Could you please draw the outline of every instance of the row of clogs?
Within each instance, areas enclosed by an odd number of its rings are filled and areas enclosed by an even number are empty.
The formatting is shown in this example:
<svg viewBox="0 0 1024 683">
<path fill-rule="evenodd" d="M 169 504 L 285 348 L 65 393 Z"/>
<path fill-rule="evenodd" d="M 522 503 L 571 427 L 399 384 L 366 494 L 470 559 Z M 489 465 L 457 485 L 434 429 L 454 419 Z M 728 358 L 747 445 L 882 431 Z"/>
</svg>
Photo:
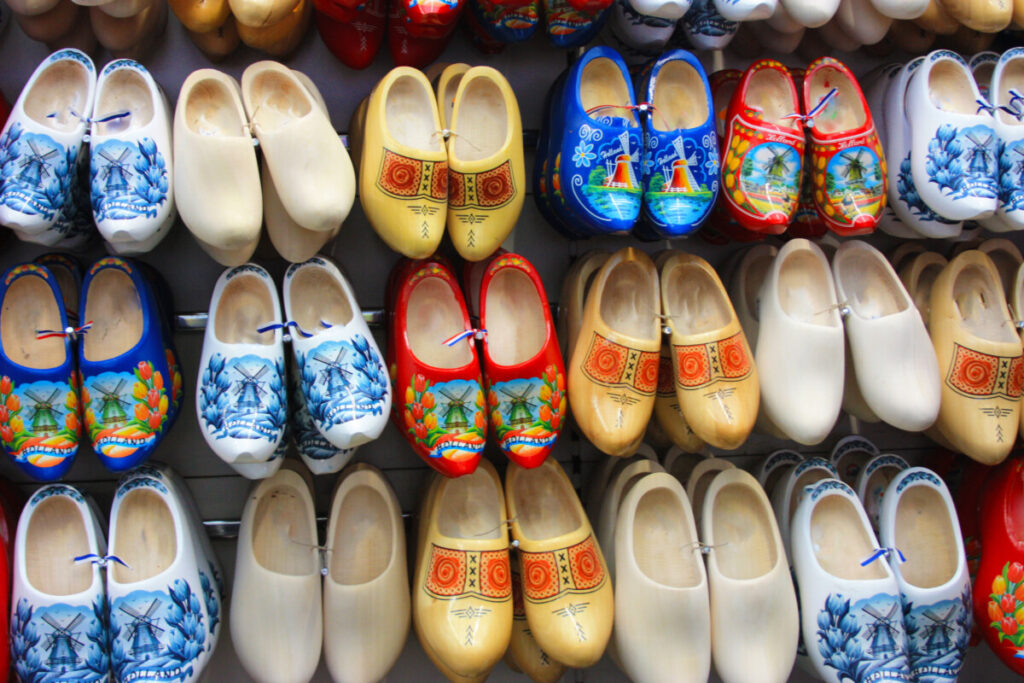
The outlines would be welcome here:
<svg viewBox="0 0 1024 683">
<path fill-rule="evenodd" d="M 359 170 L 360 202 L 373 228 L 388 246 L 407 257 L 417 259 L 430 257 L 437 249 L 446 229 L 460 255 L 468 261 L 479 261 L 493 254 L 514 228 L 520 214 L 526 191 L 521 118 L 516 98 L 505 76 L 489 66 L 471 67 L 462 63 L 447 66 L 436 75 L 436 95 L 424 73 L 410 67 L 398 67 L 387 74 L 355 111 L 350 127 L 352 147 Z"/>
<path fill-rule="evenodd" d="M 293 427 L 298 452 L 316 475 L 337 472 L 348 462 L 357 447 L 378 438 L 385 427 L 392 402 L 391 385 L 379 350 L 356 301 L 352 287 L 332 261 L 319 257 L 290 267 L 283 278 L 283 313 L 275 282 L 265 269 L 250 263 L 223 272 L 212 293 L 196 388 L 196 412 L 200 429 L 210 449 L 242 475 L 256 480 L 272 475 L 282 463 L 289 424 Z M 286 370 L 284 341 L 290 341 L 294 357 L 292 377 Z"/>
<path fill-rule="evenodd" d="M 182 378 L 171 331 L 169 292 L 157 274 L 144 264 L 111 256 L 92 263 L 83 278 L 77 264 L 64 255 L 51 255 L 7 270 L 0 285 L 0 304 L 4 311 L 0 363 L 0 444 L 16 465 L 34 480 L 51 481 L 63 477 L 72 465 L 82 440 L 90 444 L 103 465 L 113 471 L 123 471 L 148 459 L 178 416 L 182 394 Z M 71 312 L 80 312 L 80 322 L 70 322 Z"/>
<path fill-rule="evenodd" d="M 109 533 L 105 535 L 97 505 L 73 487 L 56 483 L 39 488 L 29 499 L 21 515 L 14 543 L 14 565 L 10 612 L 10 663 L 18 680 L 109 680 L 121 683 L 136 680 L 172 679 L 188 683 L 199 680 L 217 645 L 223 613 L 223 587 L 220 567 L 185 482 L 167 467 L 155 463 L 129 471 L 118 484 L 110 514 Z"/>
<path fill-rule="evenodd" d="M 523 257 L 505 252 L 485 264 L 467 269 L 462 288 L 445 260 L 401 260 L 392 271 L 387 289 L 388 333 L 387 361 L 397 398 L 392 403 L 394 424 L 421 458 L 440 473 L 453 477 L 472 473 L 480 463 L 489 429 L 505 456 L 526 469 L 537 467 L 544 461 L 563 429 L 568 409 L 565 369 L 544 288 L 536 269 Z M 473 304 L 472 312 L 466 305 L 467 297 Z"/>
<path fill-rule="evenodd" d="M 160 42 L 156 39 L 163 33 L 167 19 L 167 3 L 152 0 L 10 0 L 9 4 L 21 29 L 29 38 L 46 44 L 50 49 L 73 48 L 88 53 L 95 52 L 97 42 L 116 59 L 145 60 Z"/>
</svg>

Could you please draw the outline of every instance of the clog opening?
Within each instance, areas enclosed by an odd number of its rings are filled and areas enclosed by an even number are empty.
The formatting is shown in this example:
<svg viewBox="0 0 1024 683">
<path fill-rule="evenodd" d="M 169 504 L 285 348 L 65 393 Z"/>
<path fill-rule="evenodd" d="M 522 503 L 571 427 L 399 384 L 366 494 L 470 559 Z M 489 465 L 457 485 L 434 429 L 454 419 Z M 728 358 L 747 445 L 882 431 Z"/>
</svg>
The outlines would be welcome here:
<svg viewBox="0 0 1024 683">
<path fill-rule="evenodd" d="M 868 477 L 865 483 L 863 500 L 865 510 L 870 520 L 877 525 L 878 516 L 880 511 L 882 498 L 889 483 L 902 471 L 900 467 L 894 466 L 883 466 L 874 470 Z"/>
<path fill-rule="evenodd" d="M 186 124 L 189 130 L 198 135 L 228 137 L 247 137 L 244 122 L 236 101 L 236 94 L 232 92 L 224 82 L 209 77 L 196 83 L 188 93 L 184 111 Z"/>
<path fill-rule="evenodd" d="M 919 588 L 932 588 L 944 585 L 954 578 L 959 562 L 956 538 L 949 507 L 939 491 L 929 486 L 920 485 L 909 488 L 900 498 L 897 505 L 895 525 L 895 546 L 901 550 L 907 561 L 899 565 L 900 574 L 906 582 Z"/>
<path fill-rule="evenodd" d="M 674 60 L 663 65 L 659 71 L 655 83 L 653 102 L 655 109 L 650 118 L 655 130 L 666 131 L 695 128 L 703 124 L 709 118 L 709 104 L 706 97 L 706 87 L 703 79 L 693 66 L 683 60 Z"/>
<path fill-rule="evenodd" d="M 770 270 L 777 252 L 773 249 L 760 252 L 755 258 L 744 259 L 743 294 L 747 311 L 755 321 L 759 321 L 759 296 L 762 285 Z"/>
<path fill-rule="evenodd" d="M 420 79 L 404 75 L 397 78 L 389 88 L 384 102 L 386 129 L 387 133 L 398 143 L 412 149 L 433 152 L 442 152 L 442 139 L 436 114 L 436 104 L 433 95 Z"/>
<path fill-rule="evenodd" d="M 774 568 L 778 561 L 777 547 L 772 529 L 771 512 L 760 497 L 747 484 L 733 483 L 722 487 L 715 496 L 711 509 L 715 561 L 719 572 L 725 577 L 736 580 L 748 580 L 764 576 Z"/>
<path fill-rule="evenodd" d="M 963 65 L 950 59 L 943 59 L 934 64 L 928 76 L 928 86 L 930 100 L 934 106 L 943 111 L 974 116 L 977 112 L 978 106 L 975 100 L 975 88 L 972 77 Z"/>
<path fill-rule="evenodd" d="M 99 271 L 90 282 L 83 319 L 93 322 L 93 326 L 85 336 L 82 347 L 85 360 L 93 362 L 116 358 L 135 346 L 141 340 L 144 323 L 144 319 L 140 297 L 129 275 L 116 268 L 106 268 Z"/>
<path fill-rule="evenodd" d="M 945 261 L 931 263 L 921 268 L 914 287 L 912 293 L 915 303 L 923 318 L 927 327 L 930 320 L 930 304 L 932 287 L 935 281 L 942 271 L 945 266 Z"/>
<path fill-rule="evenodd" d="M 696 479 L 694 479 L 692 489 L 689 493 L 693 508 L 695 520 L 699 523 L 702 517 L 703 507 L 707 492 L 714 478 L 724 470 L 729 468 L 728 464 L 724 462 L 714 462 L 701 471 L 696 473 Z M 691 473 L 692 480 L 694 473 Z"/>
<path fill-rule="evenodd" d="M 271 330 L 260 334 L 257 329 L 277 319 L 270 294 L 264 279 L 255 275 L 242 273 L 230 280 L 223 290 L 214 321 L 214 333 L 218 341 L 225 344 L 252 344 L 271 345 L 274 341 L 274 334 Z"/>
<path fill-rule="evenodd" d="M 780 306 L 787 315 L 802 323 L 832 327 L 841 325 L 836 309 L 831 278 L 824 260 L 820 256 L 809 250 L 797 250 L 788 254 L 780 265 L 778 279 L 778 293 Z"/>
<path fill-rule="evenodd" d="M 874 553 L 876 545 L 869 531 L 862 522 L 856 508 L 850 499 L 840 495 L 828 495 L 817 504 L 812 511 L 810 523 L 810 537 L 813 553 L 823 571 L 838 578 L 848 580 L 873 580 L 884 579 L 888 576 L 881 561 L 871 562 L 864 566 L 860 564 Z"/>
<path fill-rule="evenodd" d="M 141 74 L 134 69 L 123 68 L 115 70 L 104 82 L 102 87 L 98 93 L 93 118 L 95 122 L 95 133 L 101 135 L 113 134 L 143 128 L 152 121 L 154 114 L 154 103 L 148 84 Z M 129 116 L 122 117 L 103 122 L 104 117 L 129 112 Z"/>
<path fill-rule="evenodd" d="M 497 83 L 487 77 L 475 76 L 466 86 L 458 107 L 456 120 L 452 122 L 455 157 L 463 161 L 474 161 L 488 158 L 495 155 L 508 144 L 508 113 L 505 98 Z"/>
<path fill-rule="evenodd" d="M 797 119 L 784 118 L 800 111 L 795 86 L 788 75 L 775 68 L 760 68 L 750 76 L 743 101 L 746 107 L 760 113 L 762 120 L 784 128 L 797 129 Z"/>
<path fill-rule="evenodd" d="M 92 75 L 83 64 L 71 59 L 63 59 L 53 63 L 44 70 L 35 82 L 29 86 L 29 90 L 23 105 L 25 113 L 35 122 L 49 128 L 63 132 L 70 132 L 78 128 L 91 113 L 85 109 Z"/>
<path fill-rule="evenodd" d="M 492 360 L 497 364 L 506 366 L 517 365 L 533 358 L 542 350 L 547 336 L 547 329 L 542 302 L 536 287 L 527 274 L 515 268 L 503 268 L 494 275 L 488 286 L 485 305 L 488 334 L 487 348 Z"/>
<path fill-rule="evenodd" d="M 521 533 L 526 539 L 539 540 L 555 539 L 577 530 L 582 524 L 575 493 L 552 466 L 543 465 L 533 469 L 519 469 L 516 473 L 515 485 L 510 488 L 513 503 Z"/>
<path fill-rule="evenodd" d="M 732 308 L 723 289 L 706 268 L 697 263 L 690 262 L 679 265 L 668 272 L 662 285 L 664 305 L 674 333 L 684 335 L 699 335 L 724 328 L 733 318 Z"/>
<path fill-rule="evenodd" d="M 815 71 L 809 83 L 807 109 L 812 108 L 834 88 L 837 89 L 837 93 L 821 113 L 814 120 L 814 129 L 823 134 L 830 134 L 858 129 L 865 125 L 868 116 L 858 87 L 843 71 L 833 67 L 823 67 Z"/>
<path fill-rule="evenodd" d="M 37 340 L 37 330 L 62 330 L 59 305 L 52 293 L 48 283 L 40 277 L 30 275 L 17 278 L 7 290 L 0 312 L 0 339 L 3 345 L 3 352 L 11 362 L 26 368 L 39 369 L 55 368 L 63 364 L 67 358 L 65 339 L 59 336 Z"/>
<path fill-rule="evenodd" d="M 389 507 L 387 502 L 378 490 L 366 485 L 359 485 L 348 491 L 338 509 L 334 535 L 330 542 L 331 579 L 342 585 L 358 585 L 372 581 L 385 572 L 391 562 L 394 531 Z"/>
<path fill-rule="evenodd" d="M 285 484 L 276 486 L 262 496 L 257 505 L 252 524 L 252 544 L 254 557 L 257 563 L 268 571 L 285 575 L 304 576 L 318 573 L 318 558 L 315 549 L 317 541 L 311 520 L 313 513 L 300 493 L 293 487 Z"/>
<path fill-rule="evenodd" d="M 692 550 L 698 539 L 692 536 L 687 524 L 685 512 L 680 498 L 667 488 L 654 488 L 643 494 L 638 502 L 633 523 L 633 553 L 640 571 L 654 583 L 677 588 L 697 587 L 702 583 L 702 574 L 698 564 L 701 560 Z"/>
<path fill-rule="evenodd" d="M 974 336 L 993 342 L 1006 343 L 1019 343 L 1020 340 L 1010 320 L 1003 295 L 999 285 L 995 281 L 990 270 L 977 264 L 969 264 L 963 268 L 956 277 L 953 287 L 953 297 L 964 326 Z"/>
<path fill-rule="evenodd" d="M 324 329 L 322 323 L 341 326 L 346 325 L 353 319 L 353 310 L 344 289 L 331 272 L 324 268 L 313 266 L 308 266 L 298 270 L 292 279 L 289 292 L 292 317 L 304 331 L 318 331 Z"/>
<path fill-rule="evenodd" d="M 863 319 L 872 319 L 896 314 L 908 309 L 909 305 L 902 286 L 881 258 L 873 252 L 858 249 L 845 251 L 839 254 L 838 281 L 839 289 L 843 291 L 846 299 L 845 303 L 850 306 L 856 315 Z"/>
<path fill-rule="evenodd" d="M 126 567 L 118 563 L 113 563 L 114 579 L 119 583 L 137 583 L 156 576 L 169 568 L 177 556 L 179 539 L 177 537 L 172 513 L 163 497 L 151 490 L 140 488 L 128 492 L 121 501 L 117 516 L 114 542 L 110 552 L 125 562 Z"/>
<path fill-rule="evenodd" d="M 39 503 L 33 512 L 24 537 L 24 558 L 27 582 L 36 590 L 47 595 L 58 596 L 73 595 L 87 590 L 92 582 L 92 565 L 88 563 L 74 563 L 72 559 L 92 552 L 87 541 L 85 523 L 77 505 L 66 496 L 52 496 Z"/>
<path fill-rule="evenodd" d="M 991 98 L 991 104 L 998 106 L 1008 106 L 1013 96 L 1010 91 L 1014 90 L 1019 93 L 1024 91 L 1024 59 L 1020 58 L 1010 59 L 1004 66 L 996 97 Z M 997 109 L 997 115 L 1002 123 L 1009 125 L 1022 125 L 1021 121 L 1014 115 L 1001 109 Z M 991 76 L 984 81 L 978 80 L 978 82 L 991 82 Z"/>
<path fill-rule="evenodd" d="M 604 323 L 616 333 L 643 340 L 660 341 L 660 329 L 657 316 L 660 309 L 657 277 L 652 269 L 635 260 L 623 260 L 611 267 L 604 284 L 604 291 L 600 293 L 600 316 Z M 599 295 L 595 291 L 589 295 Z"/>
<path fill-rule="evenodd" d="M 726 131 L 726 119 L 729 105 L 739 82 L 738 79 L 730 79 L 722 82 L 713 92 L 713 103 L 716 114 L 716 128 L 719 139 L 724 139 Z"/>
<path fill-rule="evenodd" d="M 589 117 L 596 120 L 605 117 L 612 117 L 626 120 L 629 125 L 637 126 L 636 119 L 632 109 L 626 108 L 633 105 L 627 82 L 620 67 L 609 58 L 600 57 L 592 60 L 584 66 L 580 81 L 580 97 L 583 109 Z"/>
<path fill-rule="evenodd" d="M 1019 251 L 1011 242 L 1006 245 L 999 245 L 983 251 L 989 256 L 996 268 L 1004 291 L 1007 295 L 1011 292 L 1018 268 L 1024 260 Z"/>
<path fill-rule="evenodd" d="M 442 105 L 444 112 L 444 117 L 443 121 L 451 125 L 455 96 L 466 70 L 468 70 L 468 65 L 463 65 L 466 67 L 461 73 L 453 73 L 447 81 L 443 83 L 442 96 Z M 450 68 L 454 69 L 460 65 L 452 65 Z"/>
<path fill-rule="evenodd" d="M 471 343 L 463 342 L 448 346 L 441 342 L 466 329 L 467 325 L 462 309 L 449 283 L 435 277 L 427 277 L 416 283 L 409 296 L 407 310 L 406 333 L 411 354 L 419 362 L 435 368 L 448 369 L 461 368 L 474 360 Z"/>
<path fill-rule="evenodd" d="M 790 490 L 790 496 L 787 520 L 787 527 L 791 520 L 799 504 L 800 496 L 805 487 L 812 485 L 820 481 L 833 478 L 832 473 L 823 467 L 811 467 L 801 473 L 795 480 Z"/>
<path fill-rule="evenodd" d="M 249 100 L 252 104 L 251 123 L 265 130 L 272 130 L 280 128 L 291 122 L 308 115 L 312 111 L 311 97 L 306 89 L 295 79 L 274 69 L 268 69 L 260 72 L 254 77 L 249 87 Z"/>
<path fill-rule="evenodd" d="M 451 538 L 487 540 L 501 538 L 502 521 L 504 517 L 504 510 L 500 503 L 502 499 L 495 480 L 485 468 L 479 468 L 472 473 L 453 479 L 447 479 L 442 482 L 437 501 L 439 508 L 437 520 L 438 531 L 441 535 Z"/>
</svg>

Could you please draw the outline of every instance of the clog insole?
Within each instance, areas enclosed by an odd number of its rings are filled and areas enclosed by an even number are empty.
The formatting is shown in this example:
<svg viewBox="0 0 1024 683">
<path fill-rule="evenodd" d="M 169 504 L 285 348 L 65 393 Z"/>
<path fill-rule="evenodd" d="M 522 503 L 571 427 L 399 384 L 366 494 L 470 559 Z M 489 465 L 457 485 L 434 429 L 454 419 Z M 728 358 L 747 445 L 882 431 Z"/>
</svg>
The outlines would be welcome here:
<svg viewBox="0 0 1024 683">
<path fill-rule="evenodd" d="M 814 129 L 823 134 L 830 134 L 858 129 L 866 123 L 867 114 L 858 89 L 850 79 L 839 70 L 830 66 L 816 70 L 809 84 L 808 92 L 807 109 L 813 108 L 833 88 L 837 88 L 837 93 L 825 108 L 814 120 Z"/>
<path fill-rule="evenodd" d="M 697 587 L 702 581 L 702 573 L 698 565 L 700 561 L 693 548 L 699 539 L 692 535 L 680 498 L 664 487 L 645 492 L 638 501 L 633 522 L 633 555 L 640 570 L 646 577 L 659 584 L 676 588 Z"/>
<path fill-rule="evenodd" d="M 98 94 L 93 118 L 97 120 L 95 134 L 103 135 L 119 133 L 142 128 L 151 122 L 154 114 L 154 103 L 148 86 L 141 74 L 133 69 L 118 69 L 107 79 Z M 127 111 L 131 115 L 102 122 L 98 120 Z"/>
<path fill-rule="evenodd" d="M 307 576 L 318 572 L 316 547 L 317 541 L 311 520 L 314 514 L 298 491 L 292 486 L 284 484 L 276 486 L 261 497 L 253 517 L 252 534 L 252 544 L 254 557 L 257 563 L 268 571 L 280 574 L 299 576 Z"/>
<path fill-rule="evenodd" d="M 440 534 L 449 538 L 466 539 L 500 539 L 505 510 L 501 503 L 502 499 L 494 479 L 485 468 L 479 468 L 474 473 L 441 482 L 434 504 L 439 506 L 437 514 L 437 527 Z"/>
<path fill-rule="evenodd" d="M 330 542 L 331 579 L 342 585 L 357 585 L 369 582 L 381 575 L 390 565 L 392 554 L 393 529 L 388 504 L 378 490 L 362 484 L 349 490 L 338 508 L 334 536 Z"/>
<path fill-rule="evenodd" d="M 558 538 L 574 531 L 582 525 L 583 521 L 580 517 L 575 492 L 567 486 L 564 480 L 553 466 L 543 466 L 535 468 L 518 470 L 515 483 L 510 492 L 520 531 L 525 538 L 539 541 Z"/>
<path fill-rule="evenodd" d="M 797 477 L 790 490 L 790 498 L 787 520 L 788 527 L 799 503 L 800 494 L 806 487 L 826 479 L 833 478 L 831 472 L 823 467 L 811 467 L 803 472 Z"/>
<path fill-rule="evenodd" d="M 245 123 L 237 101 L 237 94 L 232 92 L 226 83 L 216 79 L 210 78 L 197 82 L 188 93 L 185 108 L 185 121 L 189 129 L 197 135 L 229 137 L 246 137 Z"/>
<path fill-rule="evenodd" d="M 733 311 L 727 297 L 722 289 L 705 269 L 696 263 L 685 263 L 669 271 L 663 285 L 665 314 L 669 315 L 674 334 L 687 335 L 698 335 L 720 329 L 728 325 L 733 318 Z"/>
<path fill-rule="evenodd" d="M 353 319 L 353 311 L 349 299 L 341 285 L 329 271 L 315 266 L 308 266 L 299 270 L 292 279 L 290 290 L 291 317 L 305 331 L 323 330 L 322 322 L 332 325 L 346 325 Z"/>
<path fill-rule="evenodd" d="M 729 484 L 719 490 L 713 502 L 712 519 L 714 554 L 719 572 L 725 577 L 737 580 L 754 579 L 768 574 L 778 563 L 777 549 L 770 519 L 771 512 L 747 484 Z"/>
<path fill-rule="evenodd" d="M 263 131 L 274 131 L 293 121 L 307 116 L 312 110 L 311 95 L 302 85 L 285 74 L 273 69 L 268 69 L 256 74 L 249 87 L 250 100 L 253 104 L 253 111 L 250 118 L 254 128 L 258 127 Z"/>
<path fill-rule="evenodd" d="M 52 337 L 45 339 L 37 339 L 37 330 L 61 330 L 60 307 L 47 282 L 35 276 L 17 278 L 9 288 L 3 300 L 3 305 L 0 311 L 0 340 L 4 353 L 11 362 L 31 369 L 45 369 L 58 367 L 66 361 L 66 346 L 64 337 Z"/>
<path fill-rule="evenodd" d="M 458 343 L 449 347 L 442 342 L 466 328 L 466 320 L 450 285 L 439 278 L 428 277 L 415 284 L 408 300 L 406 330 L 410 351 L 415 359 L 431 367 L 446 369 L 460 368 L 473 361 L 472 347 L 466 343 Z"/>
<path fill-rule="evenodd" d="M 886 578 L 886 573 L 880 562 L 873 562 L 862 567 L 862 562 L 872 555 L 876 546 L 860 518 L 857 509 L 850 500 L 842 496 L 832 495 L 824 498 L 812 511 L 810 525 L 810 538 L 814 554 L 821 568 L 830 575 L 847 580 L 876 580 Z"/>
<path fill-rule="evenodd" d="M 677 60 L 666 63 L 659 71 L 655 84 L 653 103 L 655 108 L 651 118 L 655 130 L 664 131 L 695 128 L 703 124 L 709 118 L 709 108 L 704 81 L 694 68 L 686 62 Z"/>
<path fill-rule="evenodd" d="M 949 509 L 940 493 L 935 489 L 925 486 L 914 486 L 901 496 L 897 505 L 895 525 L 895 546 L 900 549 L 906 559 L 900 566 L 900 573 L 906 582 L 920 588 L 932 588 L 946 584 L 952 579 L 957 569 L 958 561 L 956 538 Z"/>
<path fill-rule="evenodd" d="M 24 540 L 26 580 L 36 590 L 47 595 L 58 596 L 72 595 L 87 590 L 92 582 L 92 565 L 88 563 L 75 563 L 71 559 L 92 552 L 87 541 L 85 523 L 76 504 L 64 496 L 55 496 L 41 501 L 32 514 Z"/>
<path fill-rule="evenodd" d="M 495 82 L 485 77 L 474 77 L 465 86 L 450 123 L 454 145 L 455 158 L 462 161 L 475 161 L 488 158 L 498 153 L 507 144 L 508 128 L 508 113 L 504 97 L 501 90 Z"/>
<path fill-rule="evenodd" d="M 831 294 L 833 290 L 828 271 L 822 260 L 811 251 L 795 251 L 787 256 L 785 261 L 780 266 L 778 280 L 779 303 L 783 311 L 792 318 L 803 323 L 832 327 L 840 324 L 834 308 L 835 302 Z"/>
<path fill-rule="evenodd" d="M 433 95 L 420 79 L 409 76 L 401 76 L 392 83 L 385 98 L 384 111 L 387 133 L 398 143 L 412 149 L 435 153 L 442 151 L 440 124 L 435 101 Z M 377 122 L 368 122 L 369 126 Z"/>
<path fill-rule="evenodd" d="M 91 75 L 81 63 L 66 59 L 54 63 L 45 69 L 31 86 L 23 105 L 25 113 L 36 123 L 58 131 L 70 132 L 82 125 L 83 117 L 87 117 L 92 113 L 85 110 Z"/>
<path fill-rule="evenodd" d="M 1024 60 L 1017 58 L 1008 61 L 1003 68 L 997 93 L 992 93 L 990 100 L 992 104 L 998 107 L 1008 105 L 1012 97 L 1011 89 L 1020 92 L 1024 92 Z M 1020 120 L 1012 114 L 1000 108 L 996 111 L 1002 123 L 1012 126 L 1022 125 Z M 991 83 L 991 74 L 984 81 L 976 76 L 976 83 Z M 994 70 L 994 65 L 990 65 L 990 69 Z"/>
<path fill-rule="evenodd" d="M 243 274 L 230 280 L 223 290 L 214 321 L 214 333 L 217 340 L 224 344 L 252 344 L 271 345 L 274 341 L 274 334 L 271 330 L 261 334 L 257 330 L 268 323 L 276 320 L 273 303 L 265 282 L 262 278 L 249 274 Z"/>
<path fill-rule="evenodd" d="M 974 93 L 975 88 L 968 71 L 960 63 L 949 60 L 940 60 L 932 68 L 928 77 L 928 85 L 930 98 L 934 106 L 943 111 L 975 116 L 978 108 Z"/>
<path fill-rule="evenodd" d="M 796 119 L 785 118 L 799 111 L 795 87 L 790 79 L 783 73 L 773 68 L 763 68 L 752 74 L 748 82 L 744 101 L 746 106 L 760 112 L 763 120 L 781 127 L 797 129 Z"/>
<path fill-rule="evenodd" d="M 1009 343 L 1019 342 L 1019 338 L 1009 318 L 1003 296 L 988 270 L 976 265 L 967 265 L 957 276 L 953 286 L 953 298 L 963 322 L 964 327 L 973 335 L 992 342 Z"/>
<path fill-rule="evenodd" d="M 846 302 L 861 319 L 873 319 L 895 314 L 906 310 L 909 306 L 900 284 L 883 263 L 869 253 L 847 252 L 840 257 L 841 261 L 838 269 L 839 287 L 845 294 Z"/>
<path fill-rule="evenodd" d="M 660 341 L 660 329 L 657 316 L 660 310 L 658 285 L 656 276 L 652 276 L 649 270 L 636 261 L 624 261 L 613 266 L 605 281 L 600 303 L 600 315 L 603 322 L 615 332 L 638 339 L 653 342 Z"/>
<path fill-rule="evenodd" d="M 547 336 L 547 328 L 541 299 L 532 280 L 524 272 L 511 268 L 506 268 L 499 271 L 490 281 L 484 306 L 486 311 L 487 345 L 490 356 L 495 363 L 506 366 L 517 365 L 531 359 L 541 351 Z"/>
<path fill-rule="evenodd" d="M 83 355 L 87 361 L 94 362 L 115 358 L 125 353 L 139 342 L 142 335 L 144 318 L 139 295 L 130 277 L 122 271 L 114 268 L 107 268 L 98 272 L 89 284 L 83 320 L 93 321 L 93 326 L 85 336 L 83 347 Z M 153 324 L 159 324 L 154 319 Z"/>
<path fill-rule="evenodd" d="M 127 567 L 114 562 L 114 577 L 117 582 L 126 584 L 139 582 L 158 575 L 170 567 L 177 555 L 178 541 L 173 516 L 165 500 L 157 493 L 142 488 L 128 492 L 120 503 L 114 534 L 114 539 L 111 553 L 123 560 Z"/>
<path fill-rule="evenodd" d="M 619 66 L 610 59 L 602 57 L 590 61 L 583 69 L 580 79 L 580 90 L 579 95 L 584 112 L 591 112 L 589 116 L 596 119 L 613 116 L 625 119 L 630 125 L 637 126 L 633 110 L 624 108 L 633 105 L 627 83 Z"/>
</svg>

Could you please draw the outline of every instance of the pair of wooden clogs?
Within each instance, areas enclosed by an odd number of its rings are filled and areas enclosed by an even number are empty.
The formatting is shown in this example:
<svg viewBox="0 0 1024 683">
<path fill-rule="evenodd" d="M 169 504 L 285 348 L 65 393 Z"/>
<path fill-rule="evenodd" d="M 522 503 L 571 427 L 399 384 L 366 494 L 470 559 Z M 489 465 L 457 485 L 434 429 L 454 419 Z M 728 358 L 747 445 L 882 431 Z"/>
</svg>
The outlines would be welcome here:
<svg viewBox="0 0 1024 683">
<path fill-rule="evenodd" d="M 232 53 L 241 43 L 279 59 L 286 59 L 298 48 L 311 22 L 313 7 L 311 0 L 169 0 L 169 4 L 195 44 L 211 61 L 219 61 Z"/>
<path fill-rule="evenodd" d="M 46 44 L 50 49 L 73 48 L 89 53 L 96 52 L 97 41 L 116 58 L 144 60 L 153 52 L 166 25 L 167 15 L 166 3 L 155 0 L 13 0 L 9 4 L 20 27 L 29 38 Z"/>
<path fill-rule="evenodd" d="M 469 261 L 479 261 L 493 254 L 514 228 L 525 197 L 525 172 L 523 158 L 521 118 L 516 98 L 507 80 L 494 68 L 452 64 L 437 76 L 436 95 L 424 73 L 410 67 L 397 67 L 388 73 L 356 110 L 349 130 L 359 169 L 359 192 L 362 206 L 373 228 L 388 246 L 409 258 L 426 258 L 435 253 L 446 227 L 459 254 Z"/>
</svg>

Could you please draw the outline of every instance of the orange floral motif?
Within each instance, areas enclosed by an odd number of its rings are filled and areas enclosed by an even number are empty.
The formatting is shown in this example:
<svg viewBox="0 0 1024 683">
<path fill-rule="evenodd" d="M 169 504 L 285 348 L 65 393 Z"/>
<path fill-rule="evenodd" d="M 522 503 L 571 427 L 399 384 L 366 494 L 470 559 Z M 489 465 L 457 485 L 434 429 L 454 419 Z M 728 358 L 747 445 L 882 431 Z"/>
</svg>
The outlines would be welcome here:
<svg viewBox="0 0 1024 683">
<path fill-rule="evenodd" d="M 471 595 L 485 600 L 500 601 L 510 599 L 512 592 L 508 551 L 466 551 L 431 545 L 430 563 L 424 590 L 435 597 L 454 598 Z"/>
<path fill-rule="evenodd" d="M 583 366 L 584 373 L 594 382 L 607 386 L 623 386 L 648 395 L 653 394 L 657 388 L 659 360 L 658 352 L 643 351 L 630 348 L 612 341 L 595 332 Z"/>
<path fill-rule="evenodd" d="M 510 162 L 506 161 L 498 167 L 478 173 L 463 174 L 449 169 L 449 188 L 448 203 L 452 208 L 476 207 L 486 209 L 494 209 L 508 203 L 515 196 L 516 190 L 511 170 Z"/>
<path fill-rule="evenodd" d="M 985 398 L 999 396 L 1014 400 L 1020 398 L 1024 384 L 1024 361 L 1021 356 L 1001 357 L 976 351 L 955 343 L 952 362 L 946 380 L 948 386 L 962 395 L 972 398 Z"/>
<path fill-rule="evenodd" d="M 535 602 L 544 602 L 555 598 L 566 592 L 577 593 L 589 593 L 601 587 L 606 580 L 607 576 L 595 539 L 591 535 L 579 543 L 569 547 L 549 552 L 520 552 L 522 566 L 523 588 L 526 599 Z"/>
<path fill-rule="evenodd" d="M 675 354 L 678 369 L 676 380 L 681 387 L 689 390 L 703 387 L 715 380 L 734 381 L 746 378 L 752 372 L 752 366 L 742 331 L 731 336 L 705 344 L 691 345 L 674 345 L 673 349 Z"/>
<path fill-rule="evenodd" d="M 387 194 L 402 199 L 420 198 L 437 201 L 442 201 L 447 198 L 448 182 L 447 163 L 427 161 L 404 156 L 385 149 L 377 182 L 377 187 Z"/>
</svg>

